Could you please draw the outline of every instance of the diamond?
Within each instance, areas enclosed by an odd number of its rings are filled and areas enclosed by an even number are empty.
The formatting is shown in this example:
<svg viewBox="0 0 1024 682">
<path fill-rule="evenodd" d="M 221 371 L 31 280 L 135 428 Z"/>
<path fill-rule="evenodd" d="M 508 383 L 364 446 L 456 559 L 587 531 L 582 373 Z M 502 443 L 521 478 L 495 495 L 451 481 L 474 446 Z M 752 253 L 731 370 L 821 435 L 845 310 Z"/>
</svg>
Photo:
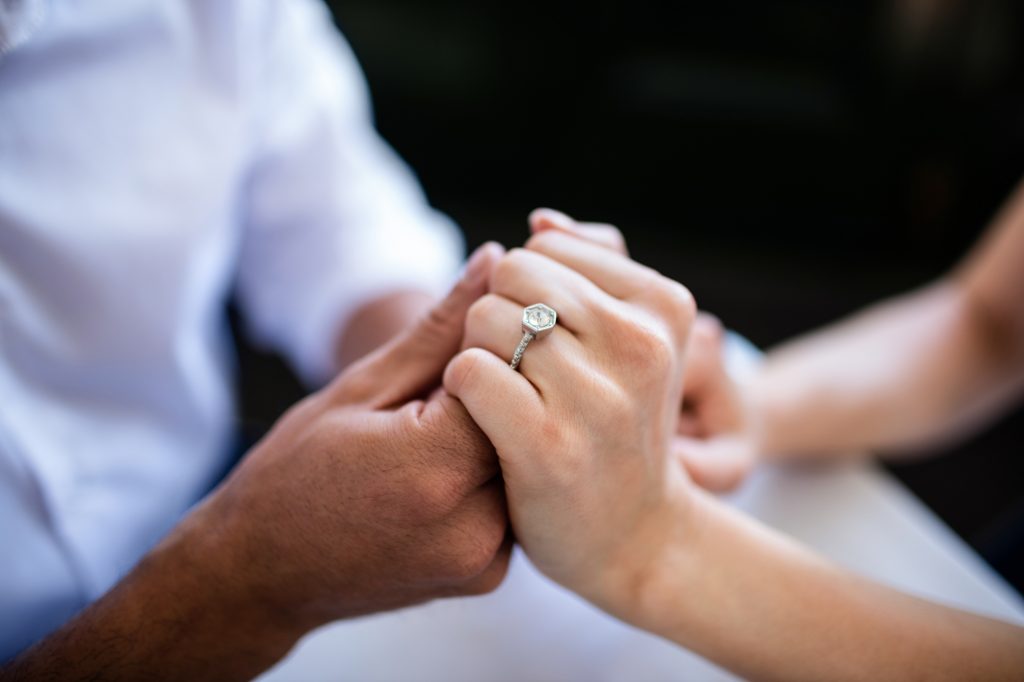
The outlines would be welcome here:
<svg viewBox="0 0 1024 682">
<path fill-rule="evenodd" d="M 546 327 L 550 322 L 550 316 L 546 311 L 534 309 L 527 313 L 528 322 L 534 326 L 539 327 Z"/>
<path fill-rule="evenodd" d="M 554 310 L 543 304 L 538 303 L 530 306 L 524 309 L 523 318 L 523 325 L 535 334 L 544 331 L 548 330 L 554 327 L 557 319 L 557 315 Z"/>
</svg>

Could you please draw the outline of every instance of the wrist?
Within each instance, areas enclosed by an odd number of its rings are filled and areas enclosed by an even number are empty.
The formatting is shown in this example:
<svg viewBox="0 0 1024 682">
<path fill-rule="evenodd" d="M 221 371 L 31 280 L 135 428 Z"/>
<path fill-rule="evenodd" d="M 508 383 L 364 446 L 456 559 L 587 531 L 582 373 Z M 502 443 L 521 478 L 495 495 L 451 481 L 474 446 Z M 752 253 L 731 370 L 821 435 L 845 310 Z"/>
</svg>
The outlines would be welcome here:
<svg viewBox="0 0 1024 682">
<path fill-rule="evenodd" d="M 624 543 L 618 560 L 605 572 L 600 590 L 589 599 L 601 608 L 631 625 L 657 633 L 661 632 L 660 622 L 666 610 L 673 611 L 674 594 L 680 584 L 687 583 L 687 576 L 692 573 L 695 558 L 693 548 L 700 529 L 699 516 L 701 512 L 697 488 L 688 484 L 680 484 L 678 493 L 672 495 L 660 505 L 648 522 L 634 532 L 628 543 Z"/>
<path fill-rule="evenodd" d="M 140 564 L 140 570 L 149 570 L 147 564 L 174 580 L 178 614 L 188 631 L 182 637 L 192 640 L 191 646 L 200 651 L 211 645 L 218 658 L 234 659 L 238 665 L 257 674 L 284 656 L 300 637 L 320 623 L 303 622 L 293 605 L 285 603 L 270 589 L 270 582 L 265 577 L 265 563 L 256 553 L 258 546 L 222 514 L 214 513 L 215 506 L 223 502 L 215 498 L 207 500 L 196 509 Z"/>
<path fill-rule="evenodd" d="M 630 625 L 698 651 L 705 645 L 707 637 L 718 637 L 715 601 L 733 593 L 732 585 L 722 577 L 723 565 L 720 552 L 725 537 L 722 532 L 732 527 L 731 512 L 712 495 L 695 486 L 691 486 L 678 508 L 671 533 L 666 535 L 646 566 L 633 574 L 634 579 L 630 591 L 617 593 L 616 608 L 607 610 Z"/>
<path fill-rule="evenodd" d="M 196 680 L 240 680 L 253 678 L 285 655 L 301 634 L 299 630 L 282 626 L 267 616 L 247 590 L 244 570 L 240 572 L 204 517 L 203 505 L 172 531 L 121 582 L 59 629 L 24 653 L 5 670 L 14 679 L 92 679 L 129 680 L 153 677 Z"/>
</svg>

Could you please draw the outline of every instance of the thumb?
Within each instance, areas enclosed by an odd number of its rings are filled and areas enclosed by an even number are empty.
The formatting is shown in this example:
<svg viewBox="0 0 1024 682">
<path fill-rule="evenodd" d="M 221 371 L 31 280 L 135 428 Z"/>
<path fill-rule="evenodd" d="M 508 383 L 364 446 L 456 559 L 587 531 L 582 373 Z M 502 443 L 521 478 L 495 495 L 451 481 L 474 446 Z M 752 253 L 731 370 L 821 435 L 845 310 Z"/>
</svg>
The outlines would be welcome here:
<svg viewBox="0 0 1024 682">
<path fill-rule="evenodd" d="M 503 246 L 489 241 L 478 248 L 469 259 L 461 276 L 449 293 L 418 321 L 385 345 L 356 364 L 340 376 L 338 389 L 346 402 L 369 403 L 377 409 L 400 404 L 419 396 L 440 383 L 445 366 L 459 352 L 467 312 L 470 306 L 487 291 L 489 273 L 504 253 Z"/>
</svg>

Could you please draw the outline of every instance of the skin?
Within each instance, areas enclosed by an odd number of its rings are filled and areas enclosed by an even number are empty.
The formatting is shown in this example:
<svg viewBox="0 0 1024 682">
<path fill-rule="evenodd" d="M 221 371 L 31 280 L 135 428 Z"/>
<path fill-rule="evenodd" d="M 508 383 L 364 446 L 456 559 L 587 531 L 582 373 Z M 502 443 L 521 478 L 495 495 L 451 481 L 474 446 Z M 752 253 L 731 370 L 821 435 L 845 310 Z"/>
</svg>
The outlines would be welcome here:
<svg viewBox="0 0 1024 682">
<path fill-rule="evenodd" d="M 693 298 L 684 287 L 604 248 L 559 232 L 551 231 L 532 236 L 527 249 L 513 249 L 491 272 L 490 293 L 472 305 L 467 318 L 465 340 L 470 347 L 454 358 L 444 374 L 444 388 L 460 400 L 498 450 L 515 536 L 540 571 L 607 609 L 608 583 L 628 592 L 637 578 L 637 567 L 649 566 L 668 539 L 661 517 L 685 516 L 687 478 L 669 454 L 683 388 L 684 353 L 695 313 Z M 516 372 L 510 369 L 505 358 L 522 333 L 507 321 L 518 319 L 524 306 L 540 301 L 559 312 L 558 324 L 547 337 L 532 342 Z"/>
<path fill-rule="evenodd" d="M 337 335 L 338 341 L 335 346 L 336 370 L 341 371 L 357 360 L 377 349 L 427 313 L 436 301 L 436 298 L 422 291 L 404 290 L 384 295 L 362 306 L 355 312 Z"/>
<path fill-rule="evenodd" d="M 715 491 L 737 485 L 757 461 L 826 458 L 877 452 L 899 456 L 952 442 L 980 429 L 1019 402 L 1024 392 L 1024 309 L 1019 292 L 1024 291 L 1024 184 L 1020 185 L 995 218 L 983 239 L 953 272 L 919 290 L 878 304 L 846 320 L 770 350 L 759 373 L 747 387 L 733 384 L 723 366 L 720 328 L 707 330 L 694 352 L 694 374 L 701 376 L 688 395 L 677 448 L 693 478 Z"/>
<path fill-rule="evenodd" d="M 453 359 L 445 374 L 445 387 L 462 401 L 495 446 L 501 463 L 515 536 L 540 570 L 611 614 L 686 647 L 747 678 L 795 680 L 1019 679 L 1024 667 L 1024 629 L 917 599 L 849 574 L 719 502 L 691 481 L 677 458 L 679 415 L 691 336 L 697 323 L 692 300 L 684 289 L 608 247 L 585 241 L 568 222 L 557 228 L 538 226 L 525 250 L 512 250 L 492 272 L 491 293 L 473 305 L 467 318 L 466 341 L 471 347 Z M 507 320 L 524 306 L 541 300 L 559 311 L 559 325 L 549 337 L 531 343 L 517 372 L 508 369 L 505 357 L 519 337 Z"/>
<path fill-rule="evenodd" d="M 496 588 L 506 572 L 510 549 L 505 501 L 493 448 L 458 401 L 437 389 L 445 364 L 459 349 L 466 309 L 486 290 L 488 273 L 502 249 L 488 244 L 472 258 L 460 283 L 416 325 L 353 365 L 329 385 L 292 408 L 231 474 L 118 585 L 55 633 L 28 650 L 1 671 L 0 680 L 41 679 L 249 679 L 274 663 L 306 632 L 329 621 L 410 605 L 445 596 L 479 594 Z"/>
<path fill-rule="evenodd" d="M 770 529 L 730 509 L 698 488 L 692 489 L 690 515 L 674 517 L 675 541 L 663 545 L 663 553 L 633 596 L 615 592 L 608 599 L 627 622 L 660 635 L 698 653 L 745 678 L 756 680 L 1019 680 L 1024 669 L 1024 629 L 1005 623 L 915 598 L 843 571 Z"/>
<path fill-rule="evenodd" d="M 687 290 L 618 254 L 622 241 L 602 225 L 590 233 L 575 224 L 544 225 L 553 215 L 533 215 L 534 239 L 490 270 L 490 293 L 473 304 L 466 319 L 466 349 L 445 369 L 444 385 L 466 408 L 498 451 L 514 530 L 533 561 L 549 576 L 626 621 L 684 645 L 747 677 L 761 679 L 1015 679 L 1024 667 L 1022 629 L 909 597 L 849 575 L 703 494 L 678 464 L 680 432 L 694 421 L 680 418 L 684 381 L 713 383 L 714 373 L 686 367 L 686 354 L 697 354 L 700 323 Z M 493 459 L 444 455 L 432 460 L 423 429 L 433 415 L 458 413 L 452 400 L 436 390 L 425 403 L 411 398 L 429 388 L 439 358 L 459 343 L 449 328 L 482 289 L 476 282 L 413 332 L 356 365 L 329 387 L 289 413 L 240 469 L 111 593 L 4 671 L 9 678 L 132 678 L 158 670 L 166 677 L 248 678 L 274 661 L 303 633 L 321 622 L 441 596 L 489 589 L 500 580 L 508 556 L 503 515 L 493 515 L 495 491 Z M 507 316 L 540 299 L 560 311 L 560 325 L 552 335 L 531 345 L 518 374 L 509 369 L 503 356 L 519 339 Z M 378 421 L 391 425 L 386 443 L 416 441 L 408 457 L 367 468 L 381 444 L 372 434 Z M 363 514 L 331 514 L 336 499 L 351 500 Z M 448 446 L 452 423 L 432 432 Z M 421 484 L 441 472 L 448 485 Z M 409 492 L 392 494 L 404 482 Z"/>
<path fill-rule="evenodd" d="M 704 311 L 698 311 L 691 330 L 685 379 L 686 388 L 678 418 L 677 432 L 673 440 L 673 455 L 686 469 L 692 479 L 706 489 L 721 491 L 733 489 L 749 471 L 754 462 L 756 423 L 744 392 L 732 379 L 726 369 L 723 350 L 724 330 L 718 318 Z M 559 211 L 547 208 L 538 208 L 528 217 L 532 234 L 554 231 L 580 238 L 624 256 L 628 256 L 627 246 L 622 234 L 615 226 L 605 223 L 579 222 Z"/>
</svg>

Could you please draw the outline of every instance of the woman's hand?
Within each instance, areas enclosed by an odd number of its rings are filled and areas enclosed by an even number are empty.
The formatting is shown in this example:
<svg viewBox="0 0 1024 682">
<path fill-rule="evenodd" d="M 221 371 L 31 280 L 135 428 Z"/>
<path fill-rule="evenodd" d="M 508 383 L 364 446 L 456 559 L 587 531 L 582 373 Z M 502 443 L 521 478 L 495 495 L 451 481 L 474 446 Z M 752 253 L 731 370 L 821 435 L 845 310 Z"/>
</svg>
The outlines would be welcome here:
<svg viewBox="0 0 1024 682">
<path fill-rule="evenodd" d="M 671 455 L 682 397 L 685 352 L 695 314 L 693 296 L 682 286 L 612 251 L 557 230 L 542 230 L 522 249 L 513 250 L 491 271 L 490 292 L 471 307 L 466 324 L 466 349 L 447 366 L 444 387 L 460 400 L 498 450 L 515 534 L 529 556 L 543 573 L 612 612 L 624 616 L 647 573 L 682 530 L 680 524 L 687 518 L 688 480 Z M 520 339 L 523 308 L 542 301 L 558 311 L 558 324 L 549 336 L 529 345 L 517 373 L 508 367 L 509 358 Z"/>
<path fill-rule="evenodd" d="M 491 293 L 473 305 L 467 318 L 467 341 L 475 347 L 460 353 L 447 367 L 444 386 L 459 398 L 496 448 L 504 476 L 512 526 L 527 554 L 544 573 L 613 615 L 707 657 L 748 679 L 1018 679 L 1024 666 L 1024 629 L 923 601 L 845 573 L 691 485 L 675 454 L 683 389 L 685 352 L 710 354 L 701 360 L 708 376 L 685 372 L 686 382 L 725 391 L 721 346 L 706 330 L 688 347 L 695 316 L 693 301 L 684 288 L 610 250 L 559 230 L 543 230 L 497 265 L 491 276 Z M 549 337 L 533 341 L 516 373 L 506 364 L 521 335 L 518 328 L 523 306 L 544 301 L 559 312 L 559 324 Z M 701 418 L 726 428 L 739 423 L 736 415 L 702 407 Z"/>
<path fill-rule="evenodd" d="M 687 361 L 686 388 L 680 411 L 678 434 L 674 442 L 674 451 L 694 482 L 707 489 L 718 492 L 731 490 L 741 483 L 756 463 L 758 452 L 758 421 L 746 387 L 740 386 L 730 375 L 725 364 L 723 327 L 715 316 L 701 312 L 695 320 Z M 624 256 L 628 255 L 626 242 L 621 232 L 615 226 L 605 223 L 580 222 L 559 211 L 542 207 L 529 215 L 530 229 L 535 235 L 545 231 L 558 231 L 604 247 Z"/>
</svg>

